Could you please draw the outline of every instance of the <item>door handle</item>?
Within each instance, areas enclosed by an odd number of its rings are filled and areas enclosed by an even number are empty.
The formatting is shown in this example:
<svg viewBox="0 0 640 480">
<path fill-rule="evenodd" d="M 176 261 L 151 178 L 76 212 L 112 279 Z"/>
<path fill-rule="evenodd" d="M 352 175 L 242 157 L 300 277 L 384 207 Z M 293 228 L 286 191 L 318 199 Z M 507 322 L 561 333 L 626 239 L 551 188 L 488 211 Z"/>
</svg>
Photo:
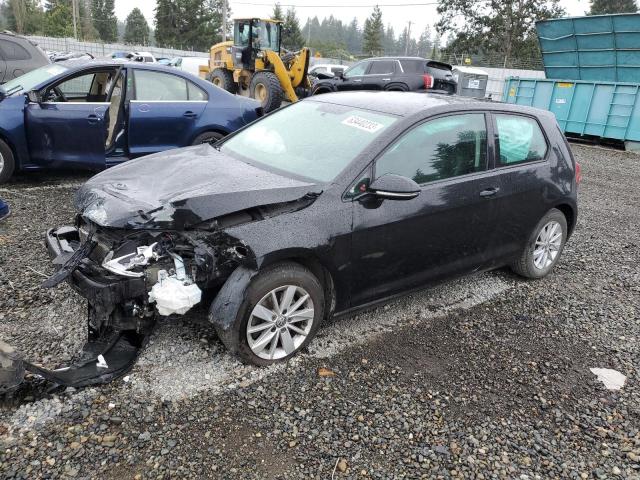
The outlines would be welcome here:
<svg viewBox="0 0 640 480">
<path fill-rule="evenodd" d="M 490 197 L 495 195 L 499 192 L 500 188 L 498 187 L 490 187 L 480 192 L 480 196 L 483 197 Z"/>
<path fill-rule="evenodd" d="M 88 123 L 93 124 L 94 124 L 98 123 L 101 119 L 102 118 L 97 115 L 93 114 L 91 114 L 87 117 Z"/>
<path fill-rule="evenodd" d="M 362 82 L 362 79 L 354 79 L 353 82 Z"/>
<path fill-rule="evenodd" d="M 184 113 L 183 116 L 189 118 L 196 118 L 197 116 L 197 114 L 191 111 L 188 111 Z"/>
</svg>

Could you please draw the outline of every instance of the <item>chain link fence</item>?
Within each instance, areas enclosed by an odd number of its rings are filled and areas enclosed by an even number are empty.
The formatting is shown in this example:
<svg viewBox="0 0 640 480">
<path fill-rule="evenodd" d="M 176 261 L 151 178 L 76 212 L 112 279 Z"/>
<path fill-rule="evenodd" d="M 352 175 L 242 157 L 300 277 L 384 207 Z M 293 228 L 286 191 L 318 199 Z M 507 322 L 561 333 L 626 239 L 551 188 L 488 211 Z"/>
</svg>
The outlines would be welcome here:
<svg viewBox="0 0 640 480">
<path fill-rule="evenodd" d="M 146 46 L 134 45 L 130 45 L 119 43 L 110 44 L 106 43 L 78 41 L 72 38 L 64 38 L 37 36 L 28 36 L 29 39 L 37 43 L 43 50 L 78 53 L 88 53 L 96 57 L 104 57 L 108 56 L 115 51 L 123 51 L 127 52 L 136 51 L 142 51 L 149 52 L 157 57 L 197 57 L 208 58 L 210 53 L 185 50 L 169 49 Z"/>
</svg>

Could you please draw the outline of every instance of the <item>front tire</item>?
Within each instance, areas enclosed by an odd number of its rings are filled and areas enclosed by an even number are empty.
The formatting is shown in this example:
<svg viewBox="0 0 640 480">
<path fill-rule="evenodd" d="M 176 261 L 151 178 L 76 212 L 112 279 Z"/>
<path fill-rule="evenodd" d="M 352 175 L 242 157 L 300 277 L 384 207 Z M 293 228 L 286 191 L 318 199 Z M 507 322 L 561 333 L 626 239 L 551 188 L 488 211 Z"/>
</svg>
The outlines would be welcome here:
<svg viewBox="0 0 640 480">
<path fill-rule="evenodd" d="M 274 73 L 266 71 L 262 71 L 254 74 L 250 83 L 250 96 L 255 99 L 261 102 L 264 112 L 267 113 L 276 109 L 279 108 L 282 102 L 284 93 L 277 77 Z"/>
<path fill-rule="evenodd" d="M 237 86 L 234 81 L 232 72 L 223 68 L 216 68 L 208 75 L 208 80 L 215 85 L 233 94 L 237 93 Z"/>
<path fill-rule="evenodd" d="M 321 284 L 311 271 L 299 264 L 292 262 L 286 262 L 268 268 L 256 276 L 248 288 L 246 297 L 239 311 L 233 330 L 238 342 L 238 355 L 243 362 L 263 366 L 278 362 L 284 362 L 306 347 L 315 335 L 324 316 L 324 291 Z"/>
<path fill-rule="evenodd" d="M 533 230 L 519 259 L 511 265 L 512 270 L 523 277 L 533 279 L 539 279 L 548 275 L 560 259 L 567 237 L 568 230 L 566 218 L 562 212 L 555 208 L 548 211 Z"/>
<path fill-rule="evenodd" d="M 0 140 L 0 184 L 5 183 L 13 175 L 15 167 L 15 160 L 11 149 L 4 141 Z"/>
</svg>

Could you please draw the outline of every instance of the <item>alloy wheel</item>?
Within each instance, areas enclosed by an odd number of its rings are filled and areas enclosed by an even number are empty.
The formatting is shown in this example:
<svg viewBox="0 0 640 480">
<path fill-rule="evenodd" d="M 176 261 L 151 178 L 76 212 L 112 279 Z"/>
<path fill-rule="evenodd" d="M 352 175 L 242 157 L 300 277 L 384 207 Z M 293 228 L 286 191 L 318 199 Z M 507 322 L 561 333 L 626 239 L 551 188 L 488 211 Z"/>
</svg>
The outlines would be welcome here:
<svg viewBox="0 0 640 480">
<path fill-rule="evenodd" d="M 533 254 L 533 262 L 535 267 L 540 270 L 544 270 L 554 263 L 560 251 L 562 245 L 563 233 L 561 225 L 556 221 L 550 221 L 542 227 L 536 239 Z"/>
<path fill-rule="evenodd" d="M 4 170 L 5 166 L 4 158 L 2 152 L 0 152 L 0 172 L 2 172 Z"/>
<path fill-rule="evenodd" d="M 255 355 L 263 359 L 276 360 L 289 356 L 300 348 L 310 332 L 314 321 L 314 304 L 308 292 L 300 286 L 286 285 L 274 289 L 269 292 L 255 305 L 248 320 L 246 334 L 249 347 Z"/>
</svg>

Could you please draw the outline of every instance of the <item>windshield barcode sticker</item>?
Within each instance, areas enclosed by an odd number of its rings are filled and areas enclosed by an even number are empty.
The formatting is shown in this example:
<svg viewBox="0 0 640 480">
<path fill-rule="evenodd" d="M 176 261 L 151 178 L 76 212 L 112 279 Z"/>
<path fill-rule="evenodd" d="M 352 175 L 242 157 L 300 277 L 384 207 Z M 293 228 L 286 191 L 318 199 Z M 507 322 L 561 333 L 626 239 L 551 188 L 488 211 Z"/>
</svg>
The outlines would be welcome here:
<svg viewBox="0 0 640 480">
<path fill-rule="evenodd" d="M 384 125 L 367 119 L 356 115 L 352 115 L 341 122 L 342 124 L 354 127 L 371 133 L 375 132 L 384 127 Z"/>
</svg>

